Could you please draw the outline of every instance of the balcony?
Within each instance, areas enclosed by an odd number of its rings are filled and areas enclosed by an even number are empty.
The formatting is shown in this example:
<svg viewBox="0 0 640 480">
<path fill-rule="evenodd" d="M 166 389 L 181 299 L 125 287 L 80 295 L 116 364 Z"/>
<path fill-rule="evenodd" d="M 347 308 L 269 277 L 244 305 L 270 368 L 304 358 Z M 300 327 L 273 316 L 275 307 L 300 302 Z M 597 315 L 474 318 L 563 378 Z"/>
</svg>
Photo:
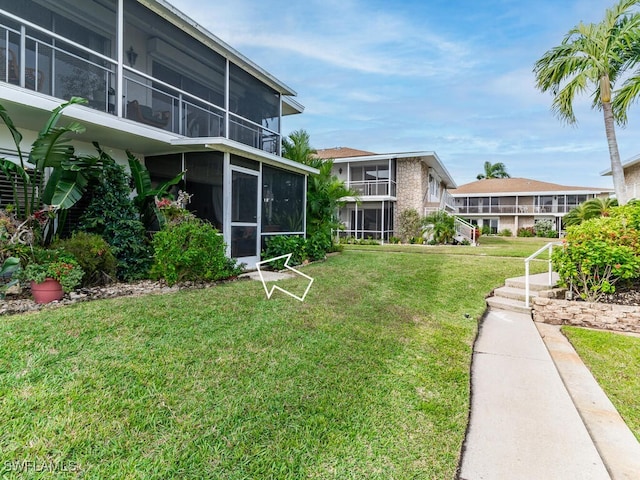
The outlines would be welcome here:
<svg viewBox="0 0 640 480">
<path fill-rule="evenodd" d="M 396 182 L 387 180 L 367 180 L 363 181 L 350 181 L 347 186 L 351 189 L 357 192 L 358 196 L 389 196 L 396 197 Z"/>
<path fill-rule="evenodd" d="M 554 205 L 542 205 L 538 206 L 526 205 L 482 205 L 480 206 L 456 206 L 456 210 L 458 214 L 467 214 L 520 215 L 545 214 L 565 214 L 576 206 Z"/>
<path fill-rule="evenodd" d="M 0 12 L 0 81 L 8 83 L 63 100 L 76 96 L 87 98 L 88 107 L 117 117 L 126 118 L 145 125 L 190 138 L 217 137 L 227 138 L 272 154 L 280 155 L 281 133 L 225 109 L 214 103 L 153 76 L 122 64 L 122 77 L 118 78 L 118 62 L 108 56 L 65 38 L 60 35 L 6 12 Z M 273 122 L 278 129 L 279 122 L 277 118 Z M 219 105 L 226 102 L 218 100 Z"/>
</svg>

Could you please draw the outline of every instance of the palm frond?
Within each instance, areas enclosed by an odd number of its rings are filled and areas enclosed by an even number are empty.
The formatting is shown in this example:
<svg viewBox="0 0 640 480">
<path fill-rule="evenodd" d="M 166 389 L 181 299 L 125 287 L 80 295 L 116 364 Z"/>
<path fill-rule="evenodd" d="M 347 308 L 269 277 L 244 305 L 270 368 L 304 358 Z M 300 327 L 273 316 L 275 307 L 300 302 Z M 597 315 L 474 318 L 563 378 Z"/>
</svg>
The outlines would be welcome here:
<svg viewBox="0 0 640 480">
<path fill-rule="evenodd" d="M 624 82 L 621 88 L 613 92 L 613 97 L 612 106 L 615 117 L 619 124 L 626 125 L 628 119 L 627 112 L 630 107 L 637 99 L 640 94 L 640 70 Z"/>
</svg>

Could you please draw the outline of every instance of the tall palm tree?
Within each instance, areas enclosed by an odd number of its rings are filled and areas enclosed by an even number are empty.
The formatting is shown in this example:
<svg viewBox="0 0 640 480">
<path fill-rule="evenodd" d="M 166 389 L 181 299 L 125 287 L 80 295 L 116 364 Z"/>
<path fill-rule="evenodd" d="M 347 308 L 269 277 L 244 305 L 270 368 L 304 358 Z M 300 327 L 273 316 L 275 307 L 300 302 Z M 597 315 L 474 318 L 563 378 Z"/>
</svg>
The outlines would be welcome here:
<svg viewBox="0 0 640 480">
<path fill-rule="evenodd" d="M 318 159 L 315 156 L 317 152 L 310 145 L 310 137 L 307 131 L 301 129 L 290 133 L 288 137 L 283 137 L 282 152 L 282 156 L 288 159 L 296 161 L 303 164 L 310 165 Z"/>
<path fill-rule="evenodd" d="M 283 139 L 283 157 L 305 164 L 318 169 L 320 173 L 310 175 L 308 180 L 307 197 L 307 234 L 311 236 L 320 234 L 330 241 L 331 237 L 331 230 L 338 228 L 339 224 L 337 215 L 339 208 L 345 205 L 344 197 L 357 197 L 357 193 L 347 188 L 344 182 L 336 177 L 332 172 L 333 160 L 329 159 L 321 159 L 316 156 L 316 150 L 310 146 L 310 135 L 304 130 L 298 130 L 291 133 L 288 137 Z"/>
<path fill-rule="evenodd" d="M 510 176 L 506 170 L 506 167 L 504 163 L 498 162 L 493 164 L 487 160 L 484 164 L 484 172 L 477 175 L 478 180 L 486 179 L 499 178 L 510 178 Z"/>
<path fill-rule="evenodd" d="M 567 33 L 560 45 L 546 52 L 536 63 L 534 69 L 537 88 L 544 92 L 550 91 L 554 95 L 552 109 L 559 118 L 570 124 L 576 124 L 576 119 L 573 108 L 573 101 L 577 94 L 590 93 L 593 97 L 592 108 L 601 109 L 604 115 L 605 131 L 609 149 L 614 187 L 620 205 L 627 203 L 628 197 L 615 132 L 615 124 L 625 118 L 626 108 L 630 102 L 622 104 L 614 117 L 611 90 L 617 79 L 630 69 L 634 68 L 640 59 L 637 54 L 638 34 L 640 27 L 640 13 L 631 11 L 634 7 L 640 4 L 640 0 L 622 0 L 605 12 L 604 20 L 597 24 L 585 24 L 581 22 Z"/>
</svg>

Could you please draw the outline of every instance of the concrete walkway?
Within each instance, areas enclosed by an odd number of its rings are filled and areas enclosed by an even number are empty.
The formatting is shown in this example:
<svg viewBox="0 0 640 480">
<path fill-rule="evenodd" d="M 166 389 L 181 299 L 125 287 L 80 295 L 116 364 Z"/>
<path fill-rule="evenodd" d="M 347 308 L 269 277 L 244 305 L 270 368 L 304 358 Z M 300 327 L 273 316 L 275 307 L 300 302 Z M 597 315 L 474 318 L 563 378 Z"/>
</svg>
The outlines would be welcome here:
<svg viewBox="0 0 640 480">
<path fill-rule="evenodd" d="M 602 439 L 604 443 L 620 441 L 624 457 L 635 455 L 626 465 L 607 465 L 582 418 L 565 384 L 570 382 L 563 380 L 536 326 L 528 314 L 489 309 L 483 321 L 474 349 L 472 369 L 472 399 L 470 423 L 463 449 L 459 480 L 511 480 L 526 479 L 563 480 L 582 479 L 586 480 L 640 478 L 640 446 L 633 435 L 629 436 L 602 426 L 617 438 Z M 582 378 L 579 383 L 588 392 L 600 390 L 594 380 L 591 384 Z M 544 337 L 555 338 L 549 329 Z"/>
</svg>

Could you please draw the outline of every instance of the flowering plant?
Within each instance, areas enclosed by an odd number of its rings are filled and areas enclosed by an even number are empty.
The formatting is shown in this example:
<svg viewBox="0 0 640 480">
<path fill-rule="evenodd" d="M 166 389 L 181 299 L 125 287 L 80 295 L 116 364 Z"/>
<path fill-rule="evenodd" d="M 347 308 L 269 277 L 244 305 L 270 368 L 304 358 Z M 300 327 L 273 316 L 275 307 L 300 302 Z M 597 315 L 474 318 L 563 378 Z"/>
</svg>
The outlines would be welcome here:
<svg viewBox="0 0 640 480">
<path fill-rule="evenodd" d="M 57 280 L 62 285 L 63 291 L 67 293 L 71 291 L 81 283 L 84 272 L 76 260 L 70 255 L 57 250 L 36 250 L 34 253 L 34 261 L 28 263 L 20 272 L 20 280 L 41 283 L 50 278 Z"/>
<path fill-rule="evenodd" d="M 184 191 L 179 190 L 177 200 L 172 200 L 168 198 L 161 198 L 155 197 L 155 204 L 161 218 L 161 226 L 168 224 L 177 223 L 193 218 L 193 215 L 185 208 L 191 201 L 191 195 Z"/>
</svg>

